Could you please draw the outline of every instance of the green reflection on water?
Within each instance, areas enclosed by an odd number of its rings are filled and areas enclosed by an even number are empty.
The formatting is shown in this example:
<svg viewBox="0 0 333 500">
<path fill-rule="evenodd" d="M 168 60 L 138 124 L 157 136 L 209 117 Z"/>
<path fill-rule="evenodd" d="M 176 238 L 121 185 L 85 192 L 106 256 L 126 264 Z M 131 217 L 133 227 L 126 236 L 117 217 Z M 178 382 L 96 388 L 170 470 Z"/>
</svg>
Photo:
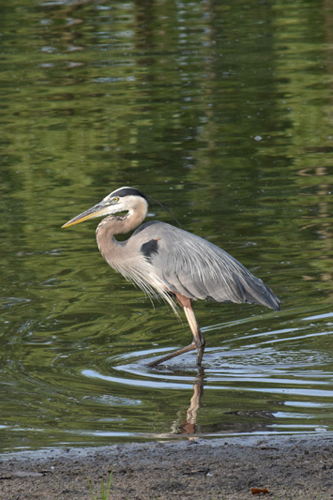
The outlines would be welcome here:
<svg viewBox="0 0 333 500">
<path fill-rule="evenodd" d="M 196 314 L 207 338 L 203 399 L 195 430 L 205 435 L 252 431 L 328 429 L 332 430 L 332 286 L 332 170 L 331 63 L 328 49 L 332 38 L 332 11 L 320 2 L 235 2 L 231 5 L 217 3 L 169 2 L 38 4 L 19 0 L 3 3 L 0 30 L 2 34 L 1 125 L 1 254 L 2 270 L 0 380 L 1 450 L 67 444 L 93 444 L 125 439 L 146 439 L 183 430 L 197 374 L 191 355 L 184 357 L 183 365 L 151 373 L 144 366 L 145 360 L 155 355 L 155 350 L 184 346 L 190 336 L 187 326 L 178 322 L 164 305 L 152 303 L 103 263 L 94 240 L 94 221 L 69 232 L 60 229 L 61 224 L 121 185 L 132 185 L 166 203 L 185 227 L 224 248 L 266 281 L 284 301 L 281 314 L 254 307 L 196 303 Z M 173 222 L 170 216 L 153 205 L 150 216 Z M 157 374 L 165 383 L 161 388 Z"/>
</svg>

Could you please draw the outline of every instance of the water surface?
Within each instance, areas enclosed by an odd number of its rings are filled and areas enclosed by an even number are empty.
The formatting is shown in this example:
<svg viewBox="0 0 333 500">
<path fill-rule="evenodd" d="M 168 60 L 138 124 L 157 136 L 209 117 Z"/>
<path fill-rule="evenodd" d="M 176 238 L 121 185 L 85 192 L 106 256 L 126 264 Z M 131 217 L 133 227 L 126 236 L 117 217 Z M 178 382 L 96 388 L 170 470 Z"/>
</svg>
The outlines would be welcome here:
<svg viewBox="0 0 333 500">
<path fill-rule="evenodd" d="M 331 53 L 333 12 L 327 2 L 178 2 L 38 2 L 5 0 L 0 18 L 1 48 L 1 184 L 1 251 L 0 452 L 52 446 L 96 445 L 131 440 L 252 433 L 321 432 L 333 431 L 332 188 L 332 74 Z M 155 357 L 189 343 L 191 335 L 185 320 L 179 322 L 165 304 L 155 304 L 108 267 L 97 250 L 94 235 L 96 220 L 63 231 L 59 226 L 122 185 L 131 185 L 165 203 L 185 228 L 224 248 L 264 280 L 283 301 L 280 313 L 252 305 L 195 303 L 195 311 L 207 341 L 203 370 L 195 368 L 195 354 L 188 354 L 153 370 L 145 365 Z M 168 213 L 152 204 L 147 220 L 161 219 L 176 224 Z"/>
</svg>

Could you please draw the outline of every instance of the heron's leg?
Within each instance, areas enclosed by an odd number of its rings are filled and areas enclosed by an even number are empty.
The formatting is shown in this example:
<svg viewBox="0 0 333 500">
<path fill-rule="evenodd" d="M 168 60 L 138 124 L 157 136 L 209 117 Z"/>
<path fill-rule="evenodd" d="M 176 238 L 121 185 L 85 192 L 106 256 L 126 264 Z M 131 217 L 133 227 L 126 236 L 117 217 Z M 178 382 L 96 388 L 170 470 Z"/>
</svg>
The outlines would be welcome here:
<svg viewBox="0 0 333 500">
<path fill-rule="evenodd" d="M 205 340 L 196 320 L 190 299 L 188 304 L 183 306 L 184 310 L 186 316 L 193 335 L 193 341 L 197 348 L 197 366 L 201 366 L 202 360 L 203 355 L 205 347 Z"/>
<path fill-rule="evenodd" d="M 180 294 L 175 293 L 176 297 L 179 303 L 183 308 L 190 327 L 193 335 L 193 342 L 189 345 L 152 362 L 147 365 L 149 367 L 154 367 L 161 363 L 170 359 L 177 356 L 196 349 L 198 350 L 197 359 L 197 366 L 201 365 L 203 355 L 205 346 L 205 340 L 200 330 L 194 314 L 191 302 L 191 299 Z"/>
<path fill-rule="evenodd" d="M 161 363 L 170 359 L 177 356 L 196 349 L 197 345 L 193 341 L 191 344 L 185 347 L 166 355 L 165 356 L 147 364 L 148 367 L 154 367 Z"/>
</svg>

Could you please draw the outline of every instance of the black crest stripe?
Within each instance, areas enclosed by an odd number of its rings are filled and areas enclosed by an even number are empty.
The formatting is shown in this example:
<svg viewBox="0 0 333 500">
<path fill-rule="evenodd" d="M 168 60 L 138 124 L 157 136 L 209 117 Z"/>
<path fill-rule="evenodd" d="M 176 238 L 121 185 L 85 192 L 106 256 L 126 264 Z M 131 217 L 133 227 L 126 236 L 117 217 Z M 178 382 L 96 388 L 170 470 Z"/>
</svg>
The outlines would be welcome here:
<svg viewBox="0 0 333 500">
<path fill-rule="evenodd" d="M 124 188 L 120 188 L 112 193 L 112 197 L 113 196 L 123 197 L 132 195 L 133 196 L 139 196 L 147 200 L 146 196 L 144 195 L 139 191 L 137 189 L 128 187 L 129 188 L 125 187 Z"/>
</svg>

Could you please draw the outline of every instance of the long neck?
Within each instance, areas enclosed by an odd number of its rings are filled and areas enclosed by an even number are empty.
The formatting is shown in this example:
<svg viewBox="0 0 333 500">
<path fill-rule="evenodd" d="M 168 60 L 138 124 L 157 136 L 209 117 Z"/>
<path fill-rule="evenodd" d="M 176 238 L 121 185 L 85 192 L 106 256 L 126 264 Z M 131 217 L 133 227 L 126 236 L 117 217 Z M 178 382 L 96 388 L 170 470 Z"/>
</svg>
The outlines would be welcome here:
<svg viewBox="0 0 333 500">
<path fill-rule="evenodd" d="M 114 235 L 127 233 L 131 231 L 139 225 L 145 218 L 147 211 L 147 203 L 143 200 L 142 202 L 138 202 L 136 206 L 131 209 L 125 216 L 109 216 L 101 221 L 96 230 L 96 238 L 99 250 L 104 258 L 110 266 L 121 272 L 122 272 L 122 263 L 124 259 L 126 251 L 126 242 L 118 242 L 114 237 Z"/>
</svg>

